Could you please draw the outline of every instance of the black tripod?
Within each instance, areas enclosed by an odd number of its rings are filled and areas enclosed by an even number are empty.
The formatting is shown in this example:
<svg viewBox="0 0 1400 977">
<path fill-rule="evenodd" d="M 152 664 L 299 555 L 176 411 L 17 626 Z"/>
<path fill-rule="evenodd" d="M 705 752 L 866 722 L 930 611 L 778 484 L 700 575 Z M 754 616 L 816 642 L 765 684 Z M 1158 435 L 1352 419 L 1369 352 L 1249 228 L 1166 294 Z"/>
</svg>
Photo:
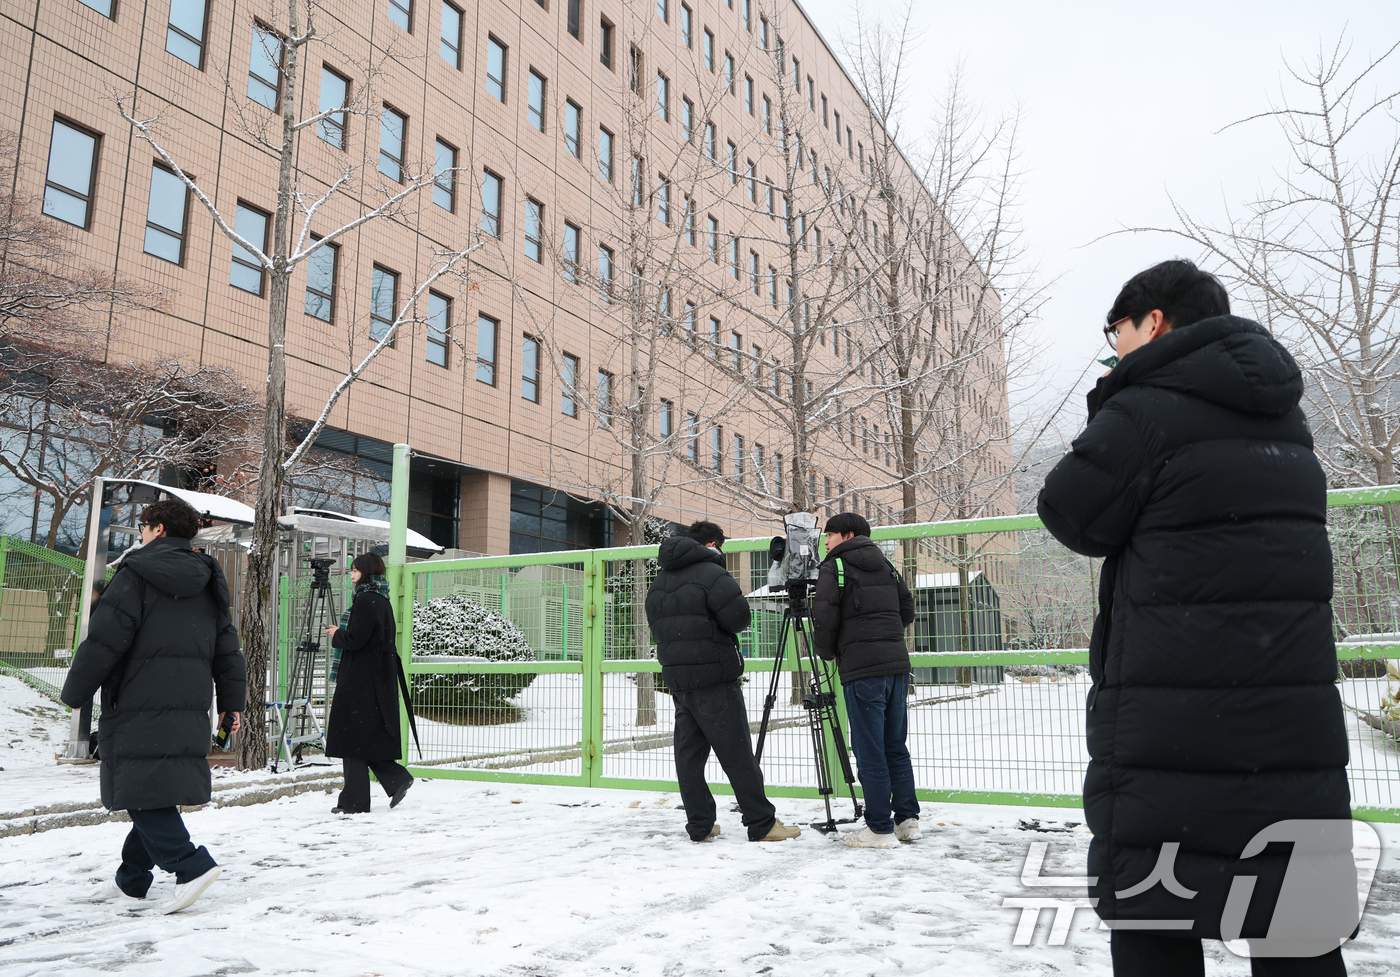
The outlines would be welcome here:
<svg viewBox="0 0 1400 977">
<path fill-rule="evenodd" d="M 322 657 L 321 640 L 325 627 L 340 624 L 328 570 L 334 561 L 328 558 L 310 559 L 313 578 L 308 596 L 301 639 L 296 646 L 292 667 L 288 675 L 288 699 L 272 703 L 277 712 L 279 745 L 271 763 L 275 773 L 284 753 L 290 765 L 301 765 L 304 745 L 324 740 L 324 731 L 313 707 L 314 689 L 317 666 Z"/>
<path fill-rule="evenodd" d="M 812 827 L 825 833 L 837 831 L 837 825 L 859 822 L 864 810 L 855 793 L 855 778 L 837 708 L 833 683 L 814 651 L 810 631 L 806 581 L 791 581 L 788 585 L 788 603 L 784 610 L 778 644 L 755 751 L 756 760 L 761 760 L 772 711 L 777 699 L 782 663 L 789 638 L 794 638 L 799 670 L 805 667 L 811 676 L 808 690 L 802 697 L 816 765 L 818 789 L 824 801 L 827 817 L 825 821 L 812 823 Z M 853 818 L 839 819 L 833 817 L 831 799 L 836 792 L 831 779 L 829 746 L 825 731 L 830 727 L 836 746 L 836 753 L 854 810 Z"/>
</svg>

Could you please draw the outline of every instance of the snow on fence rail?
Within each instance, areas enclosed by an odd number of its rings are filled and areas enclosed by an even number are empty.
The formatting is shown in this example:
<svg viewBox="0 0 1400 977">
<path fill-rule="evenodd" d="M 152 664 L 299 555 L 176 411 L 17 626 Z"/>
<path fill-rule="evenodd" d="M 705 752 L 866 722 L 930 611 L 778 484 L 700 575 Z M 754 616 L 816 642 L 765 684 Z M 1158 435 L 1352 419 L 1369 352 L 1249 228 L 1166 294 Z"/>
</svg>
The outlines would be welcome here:
<svg viewBox="0 0 1400 977">
<path fill-rule="evenodd" d="M 655 546 L 413 563 L 404 569 L 395 604 L 401 620 L 400 649 L 412 674 L 425 758 L 416 769 L 425 776 L 675 790 L 671 750 L 674 710 L 661 682 L 641 604 L 655 568 Z M 909 741 L 921 798 L 1077 807 L 1086 762 L 1083 711 L 1099 561 L 1072 554 L 1052 539 L 1034 516 L 1022 516 L 879 528 L 873 534 L 914 587 L 917 615 L 911 638 L 916 682 L 910 699 Z M 1400 487 L 1331 492 L 1329 520 L 1336 566 L 1335 592 L 1340 692 L 1347 708 L 1352 796 L 1358 816 L 1400 821 L 1400 726 L 1384 712 L 1390 688 L 1383 659 L 1400 656 Z M 815 766 L 804 712 L 791 693 L 796 660 L 790 647 L 777 647 L 784 602 L 766 593 L 768 539 L 726 541 L 728 566 L 750 595 L 754 622 L 739 642 L 748 662 L 744 689 L 753 729 L 757 727 L 775 658 L 784 673 L 763 760 L 771 793 L 815 797 Z M 453 657 L 411 635 L 413 606 L 456 595 L 514 624 L 533 650 L 533 660 Z M 717 791 L 727 790 L 717 762 L 706 768 Z"/>
</svg>

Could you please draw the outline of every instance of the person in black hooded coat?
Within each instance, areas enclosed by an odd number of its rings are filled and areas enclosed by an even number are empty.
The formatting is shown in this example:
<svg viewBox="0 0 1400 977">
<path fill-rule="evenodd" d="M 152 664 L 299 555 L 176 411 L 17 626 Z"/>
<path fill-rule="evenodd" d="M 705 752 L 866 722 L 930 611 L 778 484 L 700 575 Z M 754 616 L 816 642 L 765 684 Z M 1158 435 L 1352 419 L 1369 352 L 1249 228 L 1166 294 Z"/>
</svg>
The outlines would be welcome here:
<svg viewBox="0 0 1400 977">
<path fill-rule="evenodd" d="M 386 566 L 376 553 L 364 553 L 353 560 L 351 578 L 356 585 L 352 602 L 340 627 L 326 628 L 335 652 L 333 697 L 327 723 L 325 755 L 341 758 L 346 784 L 332 813 L 366 813 L 371 810 L 369 773 L 371 769 L 395 808 L 413 783 L 413 775 L 397 761 L 402 757 L 399 702 L 403 680 L 402 664 L 395 646 L 396 624 L 385 578 Z"/>
<path fill-rule="evenodd" d="M 705 778 L 705 766 L 712 750 L 731 782 L 750 841 L 776 841 L 798 836 L 800 830 L 782 825 L 764 791 L 763 776 L 754 756 L 746 707 L 740 682 L 744 667 L 736 636 L 750 624 L 751 611 L 746 597 L 726 568 L 721 550 L 725 537 L 718 524 L 698 520 L 684 536 L 669 537 L 659 545 L 659 569 L 645 597 L 645 609 L 666 686 L 675 700 L 676 714 L 673 741 L 679 788 L 687 817 L 687 833 L 693 841 L 704 841 L 718 834 L 715 802 Z"/>
<path fill-rule="evenodd" d="M 149 505 L 141 514 L 143 546 L 126 554 L 90 619 L 87 637 L 77 651 L 61 692 L 65 704 L 80 709 L 101 688 L 99 741 L 101 799 L 107 809 L 128 811 L 133 826 L 125 844 L 115 884 L 124 896 L 143 900 L 153 880 L 151 869 L 156 865 L 176 875 L 176 899 L 162 908 L 169 913 L 191 904 L 219 873 L 205 847 L 193 847 L 177 806 L 206 804 L 211 798 L 211 776 L 207 758 L 211 745 L 209 710 L 212 689 L 219 712 L 241 713 L 246 701 L 246 665 L 230 615 L 228 587 L 217 560 L 190 548 L 198 527 L 198 514 L 182 500 L 168 499 Z"/>
<path fill-rule="evenodd" d="M 1090 762 L 1084 785 L 1085 813 L 1092 832 L 1088 869 L 1099 916 L 1112 923 L 1115 974 L 1203 974 L 1200 938 L 1220 939 L 1222 912 L 1235 875 L 1259 876 L 1242 935 L 1263 937 L 1288 857 L 1269 853 L 1241 861 L 1241 852 L 1256 832 L 1287 819 L 1349 819 L 1348 752 L 1331 626 L 1332 564 L 1325 519 L 1326 484 L 1300 402 L 1304 382 L 1297 364 L 1261 325 L 1229 315 L 1228 298 L 1217 280 L 1184 260 L 1157 265 L 1126 283 L 1108 318 L 1121 359 L 1089 395 L 1089 424 L 1047 478 L 1037 506 L 1046 528 L 1070 550 L 1104 559 L 1090 650 L 1092 683 L 1086 714 Z M 1339 949 L 1320 957 L 1276 961 L 1254 958 L 1254 974 L 1345 974 Z M 1178 845 L 1172 869 L 1177 886 L 1144 884 L 1168 845 Z M 1133 930 L 1143 920 L 1188 920 L 1190 928 L 1174 935 Z"/>
</svg>

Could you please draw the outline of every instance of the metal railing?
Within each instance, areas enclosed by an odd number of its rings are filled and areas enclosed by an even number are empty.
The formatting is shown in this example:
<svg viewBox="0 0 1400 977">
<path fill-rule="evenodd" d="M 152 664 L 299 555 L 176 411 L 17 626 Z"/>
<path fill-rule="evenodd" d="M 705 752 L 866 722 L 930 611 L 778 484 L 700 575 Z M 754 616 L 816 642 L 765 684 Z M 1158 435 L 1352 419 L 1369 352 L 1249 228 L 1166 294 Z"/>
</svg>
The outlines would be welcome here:
<svg viewBox="0 0 1400 977">
<path fill-rule="evenodd" d="M 662 685 L 641 603 L 655 571 L 655 546 L 410 563 L 396 578 L 401 652 L 411 679 L 424 756 L 414 771 L 429 777 L 676 790 L 671 748 L 674 709 Z M 915 685 L 910 701 L 909 742 L 921 799 L 1078 807 L 1086 761 L 1083 709 L 1090 683 L 1087 667 L 1100 561 L 1072 554 L 1052 539 L 1035 516 L 1019 516 L 879 528 L 873 533 L 916 591 L 917 619 L 911 631 Z M 1400 685 L 1386 677 L 1384 658 L 1400 656 L 1400 487 L 1331 492 L 1329 522 L 1336 564 L 1335 597 L 1340 692 L 1347 709 L 1352 797 L 1358 817 L 1400 821 L 1400 726 L 1394 702 Z M 725 542 L 728 567 L 750 595 L 754 624 L 739 640 L 747 661 L 745 694 L 755 729 L 774 662 L 783 602 L 765 594 L 767 538 Z M 802 708 L 784 680 L 762 760 L 770 794 L 815 797 L 814 763 Z M 728 790 L 721 768 L 713 760 L 707 771 L 717 792 Z M 796 659 L 787 647 L 778 668 L 793 673 Z"/>
<path fill-rule="evenodd" d="M 35 545 L 14 537 L 0 536 L 0 660 L 10 674 L 19 674 L 34 687 L 54 697 L 49 690 L 62 685 L 75 645 L 82 596 L 83 564 L 80 559 Z"/>
</svg>

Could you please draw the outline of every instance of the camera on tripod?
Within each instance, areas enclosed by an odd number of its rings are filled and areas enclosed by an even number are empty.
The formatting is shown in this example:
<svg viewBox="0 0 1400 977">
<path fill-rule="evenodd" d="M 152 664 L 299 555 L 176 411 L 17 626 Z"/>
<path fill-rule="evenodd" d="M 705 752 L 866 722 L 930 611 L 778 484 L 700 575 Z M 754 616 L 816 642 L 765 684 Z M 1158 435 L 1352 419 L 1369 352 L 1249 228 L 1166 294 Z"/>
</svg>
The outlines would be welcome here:
<svg viewBox="0 0 1400 977">
<path fill-rule="evenodd" d="M 769 552 L 771 566 L 768 577 L 768 586 L 774 590 L 792 589 L 791 584 L 799 584 L 802 590 L 816 582 L 819 567 L 818 546 L 820 535 L 816 513 L 798 512 L 784 515 L 785 536 L 775 536 L 770 543 Z"/>
<path fill-rule="evenodd" d="M 313 576 L 313 585 L 319 585 L 328 584 L 330 577 L 330 568 L 337 562 L 331 558 L 308 558 L 303 564 L 312 568 Z"/>
</svg>

